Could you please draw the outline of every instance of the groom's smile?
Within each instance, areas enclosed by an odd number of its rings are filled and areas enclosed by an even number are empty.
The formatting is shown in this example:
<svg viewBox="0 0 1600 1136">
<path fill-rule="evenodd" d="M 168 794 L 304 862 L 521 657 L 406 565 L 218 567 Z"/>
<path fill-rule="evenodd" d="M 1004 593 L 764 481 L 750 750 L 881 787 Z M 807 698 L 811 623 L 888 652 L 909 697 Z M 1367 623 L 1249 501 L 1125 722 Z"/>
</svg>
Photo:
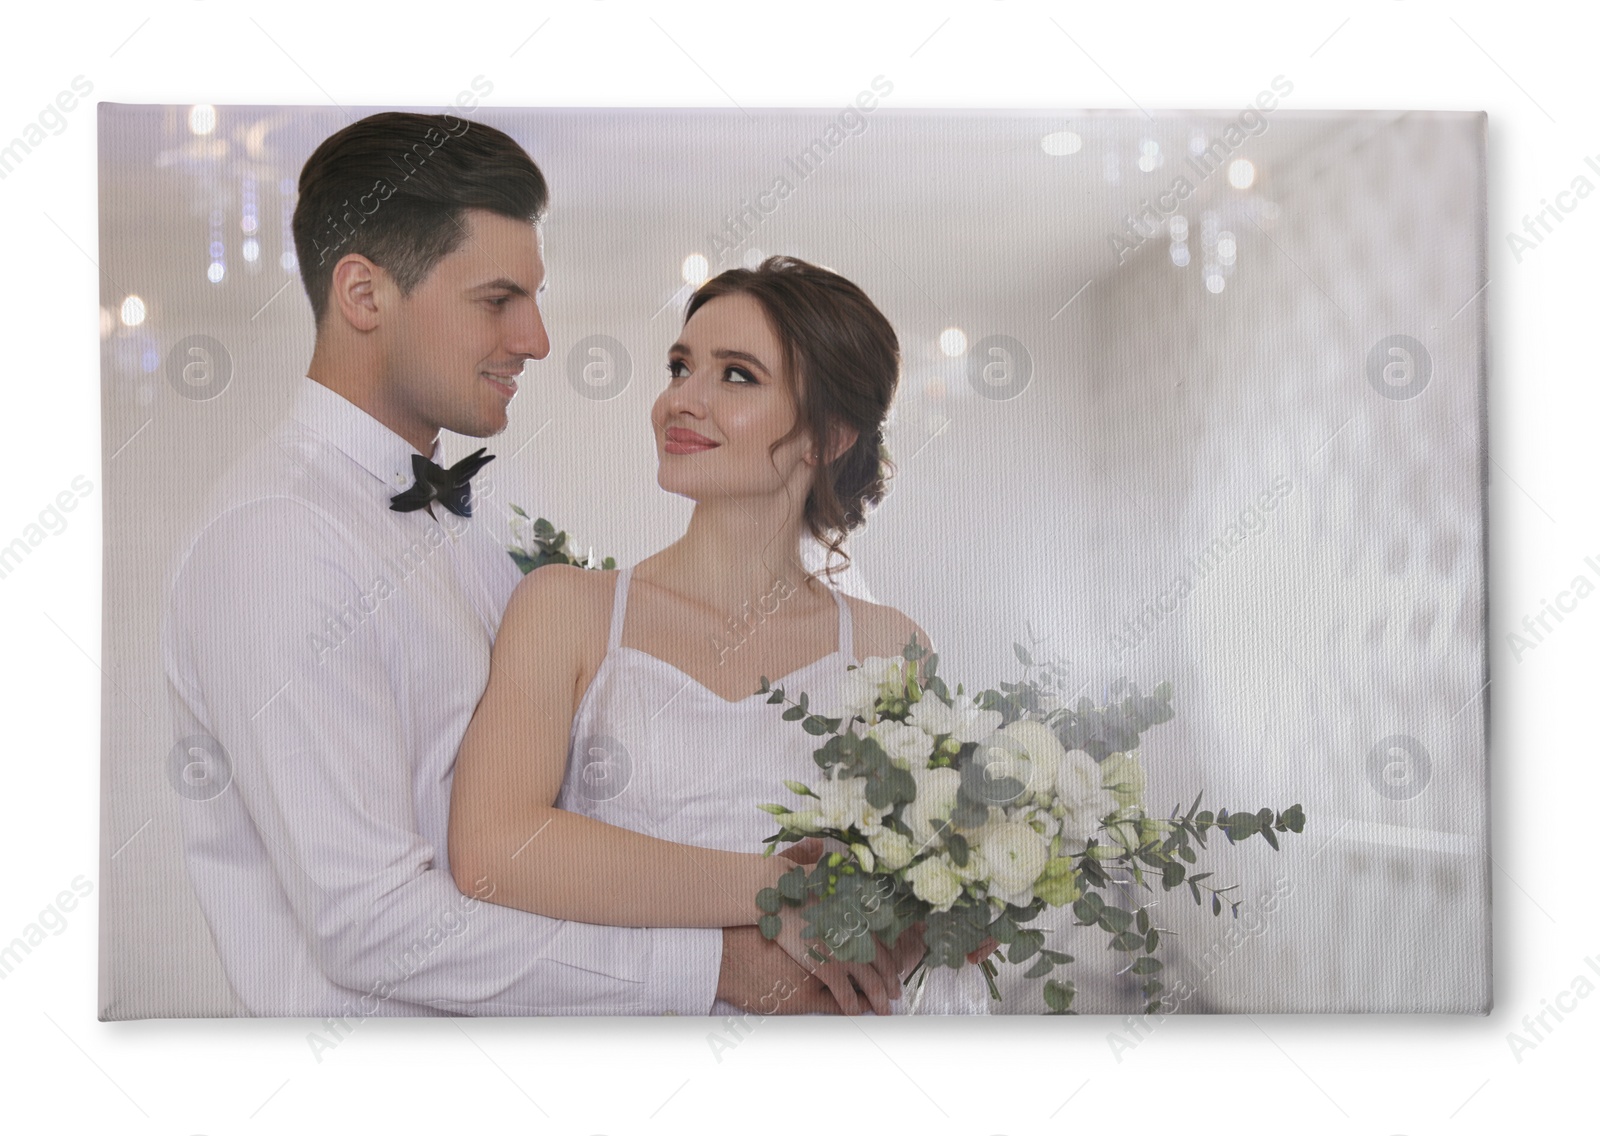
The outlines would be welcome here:
<svg viewBox="0 0 1600 1136">
<path fill-rule="evenodd" d="M 495 372 L 485 371 L 480 374 L 495 388 L 503 393 L 508 402 L 515 396 L 517 389 L 517 378 L 521 372 L 520 367 L 513 371 Z"/>
<path fill-rule="evenodd" d="M 551 346 L 538 304 L 546 279 L 540 230 L 533 223 L 480 210 L 467 210 L 463 216 L 464 233 L 458 247 L 444 256 L 403 302 L 403 316 L 386 353 L 418 416 L 438 427 L 475 438 L 499 434 L 508 424 L 508 406 L 516 394 L 526 362 L 547 357 Z"/>
</svg>

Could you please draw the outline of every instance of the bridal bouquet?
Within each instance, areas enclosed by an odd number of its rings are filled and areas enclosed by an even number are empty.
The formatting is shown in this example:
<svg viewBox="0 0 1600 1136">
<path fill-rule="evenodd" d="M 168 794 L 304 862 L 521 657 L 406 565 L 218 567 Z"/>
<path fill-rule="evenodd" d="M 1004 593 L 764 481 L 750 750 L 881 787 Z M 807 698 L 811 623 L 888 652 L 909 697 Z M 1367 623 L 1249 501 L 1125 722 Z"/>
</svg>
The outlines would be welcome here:
<svg viewBox="0 0 1600 1136">
<path fill-rule="evenodd" d="M 1055 662 L 1036 664 L 1021 643 L 1014 647 L 1025 669 L 1022 680 L 968 696 L 959 685 L 953 695 L 937 672 L 938 657 L 912 640 L 898 658 L 870 658 L 847 672 L 840 718 L 814 714 L 804 692 L 794 701 L 762 679 L 769 703 L 791 703 L 781 715 L 822 739 L 814 759 L 825 775 L 813 784 L 785 781 L 802 806 L 761 805 L 781 826 L 766 850 L 810 836 L 832 838 L 849 850 L 825 855 L 813 866 L 797 866 L 758 895 L 763 935 L 777 937 L 783 906 L 806 908 L 806 933 L 843 961 L 870 962 L 878 939 L 891 946 L 911 925 L 922 924 L 927 952 L 920 967 L 958 967 L 989 937 L 1001 944 L 994 957 L 1011 964 L 1031 963 L 1025 976 L 1039 979 L 1073 958 L 1045 946 L 1045 931 L 1027 926 L 1048 908 L 1070 905 L 1079 926 L 1099 926 L 1139 980 L 1149 1013 L 1159 1011 L 1161 934 L 1145 904 L 1131 910 L 1115 903 L 1115 884 L 1165 892 L 1186 887 L 1196 903 L 1238 914 L 1239 903 L 1209 883 L 1211 871 L 1192 871 L 1210 838 L 1220 833 L 1231 845 L 1259 834 L 1276 850 L 1279 833 L 1303 831 L 1303 809 L 1201 810 L 1198 795 L 1187 810 L 1156 818 L 1144 810 L 1144 774 L 1137 748 L 1144 730 L 1173 718 L 1168 682 L 1146 696 L 1122 678 L 1110 686 L 1104 706 L 1083 697 L 1070 709 L 1060 700 L 1064 668 Z M 1051 1013 L 1072 1013 L 1073 982 L 1048 977 L 1042 993 Z M 999 999 L 992 960 L 980 963 L 992 997 Z"/>
</svg>

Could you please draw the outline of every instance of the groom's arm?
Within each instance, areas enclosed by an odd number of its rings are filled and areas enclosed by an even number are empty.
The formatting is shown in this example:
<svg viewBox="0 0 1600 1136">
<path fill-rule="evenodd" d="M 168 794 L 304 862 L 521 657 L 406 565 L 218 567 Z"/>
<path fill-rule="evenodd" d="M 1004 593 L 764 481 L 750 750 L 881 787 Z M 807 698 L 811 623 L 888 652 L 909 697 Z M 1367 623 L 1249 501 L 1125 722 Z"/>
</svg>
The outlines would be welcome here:
<svg viewBox="0 0 1600 1136">
<path fill-rule="evenodd" d="M 439 861 L 442 853 L 419 833 L 412 779 L 418 774 L 398 697 L 427 699 L 431 690 L 397 691 L 374 628 L 359 626 L 330 652 L 313 651 L 308 640 L 329 616 L 358 609 L 375 567 L 335 535 L 332 524 L 298 501 L 278 497 L 237 509 L 214 522 L 195 544 L 175 584 L 170 636 L 177 659 L 174 698 L 203 708 L 205 726 L 226 748 L 233 778 L 226 791 L 239 795 L 321 971 L 333 982 L 356 993 L 453 1012 L 489 1015 L 707 1013 L 715 994 L 721 962 L 721 932 L 701 929 L 645 930 L 561 922 L 466 898 Z"/>
</svg>

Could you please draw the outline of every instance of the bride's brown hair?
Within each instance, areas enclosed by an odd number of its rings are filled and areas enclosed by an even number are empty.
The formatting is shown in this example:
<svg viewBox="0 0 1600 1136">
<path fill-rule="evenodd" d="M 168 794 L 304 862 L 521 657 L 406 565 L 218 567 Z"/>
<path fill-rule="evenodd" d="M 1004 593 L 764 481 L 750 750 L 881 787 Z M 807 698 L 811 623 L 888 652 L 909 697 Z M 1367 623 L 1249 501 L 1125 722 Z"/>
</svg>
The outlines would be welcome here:
<svg viewBox="0 0 1600 1136">
<path fill-rule="evenodd" d="M 883 500 L 894 467 L 884 446 L 883 425 L 898 386 L 901 358 L 897 336 L 887 319 L 858 286 L 834 272 L 793 257 L 773 255 L 754 269 L 738 268 L 724 271 L 700 286 L 687 304 L 685 322 L 708 301 L 727 294 L 748 294 L 760 304 L 779 339 L 798 412 L 793 428 L 769 448 L 769 454 L 798 436 L 808 435 L 819 449 L 818 469 L 805 503 L 803 517 L 808 530 L 828 550 L 823 573 L 829 576 L 851 563 L 842 546 L 848 533 L 864 525 L 867 512 Z M 840 427 L 856 430 L 855 442 L 830 461 L 824 460 Z M 831 566 L 836 554 L 844 560 L 839 570 Z"/>
</svg>

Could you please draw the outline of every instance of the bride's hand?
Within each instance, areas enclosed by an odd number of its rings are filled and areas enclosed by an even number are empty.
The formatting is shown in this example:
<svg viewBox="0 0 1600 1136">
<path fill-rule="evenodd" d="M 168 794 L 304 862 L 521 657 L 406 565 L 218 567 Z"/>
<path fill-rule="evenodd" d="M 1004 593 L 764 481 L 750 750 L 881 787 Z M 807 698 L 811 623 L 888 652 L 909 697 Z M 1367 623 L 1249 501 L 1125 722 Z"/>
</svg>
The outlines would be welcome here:
<svg viewBox="0 0 1600 1136">
<path fill-rule="evenodd" d="M 778 855 L 795 863 L 810 866 L 814 865 L 820 858 L 824 850 L 823 841 L 816 837 L 807 837 L 782 850 Z"/>
<path fill-rule="evenodd" d="M 901 996 L 901 986 L 895 954 L 876 941 L 874 960 L 870 963 L 846 962 L 831 958 L 832 953 L 826 940 L 803 937 L 807 910 L 814 905 L 814 901 L 799 907 L 785 907 L 781 914 L 782 926 L 776 941 L 793 958 L 827 987 L 845 1014 L 861 1013 L 860 997 L 865 996 L 874 1013 L 884 1016 L 892 1013 L 889 1003 Z M 871 935 L 864 923 L 857 933 Z M 825 956 L 822 962 L 811 954 L 813 950 Z"/>
</svg>

